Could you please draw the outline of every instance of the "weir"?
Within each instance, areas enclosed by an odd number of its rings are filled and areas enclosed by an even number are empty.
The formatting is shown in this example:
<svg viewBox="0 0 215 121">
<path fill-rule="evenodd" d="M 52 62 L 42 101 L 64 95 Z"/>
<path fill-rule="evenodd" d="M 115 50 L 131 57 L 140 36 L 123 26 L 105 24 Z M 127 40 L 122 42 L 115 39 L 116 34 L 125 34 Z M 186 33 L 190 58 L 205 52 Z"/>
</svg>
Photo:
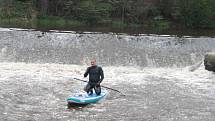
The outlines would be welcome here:
<svg viewBox="0 0 215 121">
<path fill-rule="evenodd" d="M 210 37 L 202 37 L 198 38 L 192 37 L 179 37 L 175 36 L 155 35 L 129 35 L 125 34 L 103 33 L 89 33 L 61 32 L 45 32 L 26 30 L 17 31 L 17 30 L 10 31 L 5 29 L 0 32 L 0 47 L 1 51 L 0 55 L 0 60 L 3 62 L 15 62 L 38 63 L 53 63 L 72 64 L 76 64 L 80 65 L 87 64 L 91 58 L 97 58 L 100 64 L 104 66 L 129 66 L 152 67 L 182 67 L 194 64 L 202 60 L 206 52 L 209 52 L 214 49 L 215 43 L 215 39 Z"/>
</svg>

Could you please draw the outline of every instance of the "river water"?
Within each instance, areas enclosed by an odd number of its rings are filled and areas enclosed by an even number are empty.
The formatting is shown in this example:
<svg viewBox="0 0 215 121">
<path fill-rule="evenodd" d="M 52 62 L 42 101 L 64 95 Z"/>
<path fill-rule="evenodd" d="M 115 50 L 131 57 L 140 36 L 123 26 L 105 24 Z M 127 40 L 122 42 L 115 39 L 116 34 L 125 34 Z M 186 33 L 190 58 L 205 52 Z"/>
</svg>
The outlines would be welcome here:
<svg viewBox="0 0 215 121">
<path fill-rule="evenodd" d="M 93 120 L 100 121 L 198 121 L 215 121 L 215 73 L 204 70 L 203 60 L 205 53 L 213 50 L 215 46 L 215 38 L 211 37 L 198 37 L 184 36 L 180 37 L 165 35 L 133 35 L 109 33 L 79 33 L 68 31 L 57 31 L 43 32 L 31 30 L 25 30 L 2 28 L 0 30 L 0 115 L 2 121 L 87 121 Z M 85 83 L 74 80 L 73 77 L 83 78 L 83 74 L 88 66 L 90 58 L 97 58 L 97 63 L 102 66 L 105 74 L 105 78 L 102 84 L 109 87 L 119 90 L 127 96 L 122 96 L 118 93 L 110 90 L 106 98 L 100 102 L 82 107 L 68 107 L 66 100 L 69 96 L 82 90 L 85 85 Z"/>
</svg>

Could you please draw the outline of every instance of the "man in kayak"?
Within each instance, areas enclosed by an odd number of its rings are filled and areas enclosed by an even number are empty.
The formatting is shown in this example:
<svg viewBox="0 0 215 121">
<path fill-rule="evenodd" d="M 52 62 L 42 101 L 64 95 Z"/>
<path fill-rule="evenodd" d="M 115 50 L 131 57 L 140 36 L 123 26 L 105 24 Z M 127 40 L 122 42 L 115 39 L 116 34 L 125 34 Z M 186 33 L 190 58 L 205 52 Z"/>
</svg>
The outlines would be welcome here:
<svg viewBox="0 0 215 121">
<path fill-rule="evenodd" d="M 87 68 L 86 72 L 84 73 L 84 77 L 87 77 L 89 73 L 89 79 L 88 83 L 84 89 L 89 95 L 93 94 L 93 87 L 94 89 L 96 94 L 99 95 L 101 94 L 101 88 L 100 84 L 104 78 L 104 76 L 102 68 L 96 65 L 96 60 L 95 59 L 91 60 L 91 66 Z"/>
</svg>

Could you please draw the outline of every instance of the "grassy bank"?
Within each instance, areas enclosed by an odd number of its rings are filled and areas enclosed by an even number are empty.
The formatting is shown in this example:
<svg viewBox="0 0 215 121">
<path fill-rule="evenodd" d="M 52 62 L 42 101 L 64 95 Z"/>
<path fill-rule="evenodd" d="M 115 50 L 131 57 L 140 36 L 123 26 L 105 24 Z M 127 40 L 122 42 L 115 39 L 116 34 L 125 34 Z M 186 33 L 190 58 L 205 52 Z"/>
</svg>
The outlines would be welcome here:
<svg viewBox="0 0 215 121">
<path fill-rule="evenodd" d="M 74 27 L 83 26 L 87 25 L 83 22 L 82 22 L 75 20 L 67 20 L 59 17 L 55 17 L 49 16 L 51 17 L 45 17 L 39 18 L 32 20 L 21 18 L 1 18 L 0 21 L 0 26 L 3 27 L 10 27 L 27 28 L 45 28 L 43 29 L 47 28 L 48 29 L 57 28 Z"/>
<path fill-rule="evenodd" d="M 85 21 L 71 20 L 60 17 L 50 16 L 45 16 L 47 17 L 42 17 L 34 19 L 29 19 L 18 17 L 13 17 L 1 18 L 0 21 L 0 26 L 3 27 L 8 27 L 8 28 L 12 27 L 19 28 L 25 28 L 44 29 L 48 30 L 51 29 L 60 29 L 73 30 L 71 29 L 76 28 L 83 27 L 81 28 L 88 27 L 104 27 L 121 30 L 131 28 L 133 29 L 138 28 L 157 30 L 165 30 L 170 28 L 172 24 L 171 22 L 164 20 L 154 21 L 156 20 L 150 20 L 146 21 L 142 24 L 130 23 L 126 23 L 119 20 L 98 21 L 96 24 L 90 24 Z"/>
<path fill-rule="evenodd" d="M 83 0 L 79 1 L 69 0 L 62 1 L 56 0 L 0 0 L 0 22 L 1 26 L 6 26 L 34 28 L 67 28 L 85 26 L 106 26 L 114 28 L 118 28 L 122 29 L 128 27 L 146 27 L 153 28 L 161 30 L 165 30 L 174 25 L 180 24 L 188 28 L 197 29 L 215 29 L 214 19 L 215 17 L 215 0 L 166 0 L 162 1 L 158 0 L 147 1 L 121 0 L 109 0 L 111 1 L 101 0 L 97 1 L 93 0 Z M 166 20 L 178 21 L 177 23 L 171 22 Z"/>
</svg>

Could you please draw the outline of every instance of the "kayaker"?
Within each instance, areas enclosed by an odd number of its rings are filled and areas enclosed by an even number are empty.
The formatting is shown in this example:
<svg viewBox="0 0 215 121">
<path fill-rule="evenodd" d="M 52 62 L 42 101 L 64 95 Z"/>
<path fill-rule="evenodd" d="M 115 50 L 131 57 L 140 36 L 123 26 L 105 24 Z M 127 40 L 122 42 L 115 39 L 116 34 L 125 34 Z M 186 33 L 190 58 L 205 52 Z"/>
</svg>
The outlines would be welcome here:
<svg viewBox="0 0 215 121">
<path fill-rule="evenodd" d="M 96 60 L 94 59 L 92 60 L 91 61 L 91 66 L 87 68 L 86 72 L 84 73 L 84 77 L 87 77 L 89 73 L 89 79 L 88 83 L 84 89 L 89 95 L 92 95 L 93 93 L 93 88 L 95 92 L 98 95 L 102 94 L 101 93 L 101 88 L 100 83 L 103 81 L 104 77 L 103 71 L 102 67 L 96 65 Z"/>
</svg>

